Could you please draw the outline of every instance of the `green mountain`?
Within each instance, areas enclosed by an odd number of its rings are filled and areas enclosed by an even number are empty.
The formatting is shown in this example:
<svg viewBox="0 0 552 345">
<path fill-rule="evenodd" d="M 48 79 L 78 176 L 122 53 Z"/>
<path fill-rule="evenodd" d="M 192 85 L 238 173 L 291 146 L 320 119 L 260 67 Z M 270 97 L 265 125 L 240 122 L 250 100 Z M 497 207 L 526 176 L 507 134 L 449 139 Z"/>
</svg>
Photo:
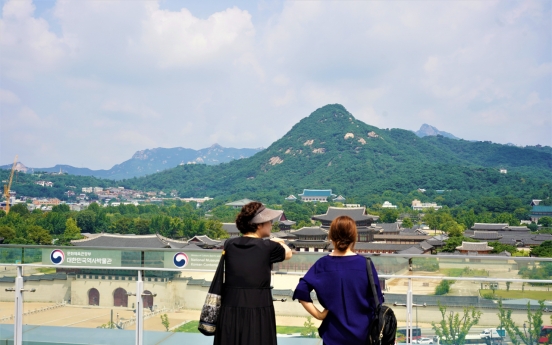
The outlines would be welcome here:
<svg viewBox="0 0 552 345">
<path fill-rule="evenodd" d="M 322 107 L 292 127 L 290 131 L 269 147 L 251 157 L 215 166 L 199 165 L 184 165 L 142 178 L 135 178 L 121 181 L 125 187 L 146 190 L 177 190 L 180 196 L 239 198 L 248 197 L 270 202 L 282 202 L 284 197 L 290 194 L 300 194 L 304 188 L 315 189 L 331 189 L 335 192 L 357 202 L 367 200 L 370 194 L 380 194 L 386 191 L 408 193 L 419 188 L 452 191 L 458 203 L 477 195 L 513 195 L 526 199 L 551 192 L 550 185 L 552 178 L 552 153 L 484 142 L 471 142 L 436 136 L 419 137 L 413 132 L 400 129 L 380 129 L 357 120 L 343 106 L 336 104 Z M 507 169 L 508 174 L 500 174 L 499 169 Z"/>
</svg>

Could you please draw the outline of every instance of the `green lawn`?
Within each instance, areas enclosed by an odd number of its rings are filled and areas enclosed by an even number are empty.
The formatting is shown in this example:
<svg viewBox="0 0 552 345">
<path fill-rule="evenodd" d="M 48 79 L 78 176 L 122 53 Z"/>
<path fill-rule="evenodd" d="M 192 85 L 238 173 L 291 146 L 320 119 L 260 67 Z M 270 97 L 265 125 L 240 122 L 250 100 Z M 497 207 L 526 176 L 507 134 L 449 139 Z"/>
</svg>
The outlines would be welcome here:
<svg viewBox="0 0 552 345">
<path fill-rule="evenodd" d="M 197 330 L 199 322 L 197 321 L 191 321 L 181 326 L 180 326 L 173 331 L 176 332 L 182 332 L 195 333 L 199 333 L 198 328 Z M 277 326 L 277 333 L 280 334 L 287 334 L 300 333 L 305 329 L 304 327 L 288 326 Z"/>
<path fill-rule="evenodd" d="M 306 327 L 296 326 L 277 326 L 277 333 L 280 334 L 286 334 L 301 333 L 305 328 Z"/>
<path fill-rule="evenodd" d="M 495 290 L 495 296 L 498 300 L 499 297 L 510 299 L 517 299 L 526 298 L 538 300 L 549 300 L 552 292 L 546 291 L 528 291 L 512 290 L 508 291 L 504 290 Z M 492 290 L 488 289 L 480 289 L 480 296 L 483 296 L 485 294 L 492 294 Z"/>
<path fill-rule="evenodd" d="M 452 277 L 484 277 L 488 276 L 488 272 L 486 270 L 482 269 L 464 269 L 456 268 L 444 269 L 444 268 L 439 270 L 439 272 L 447 276 Z"/>
<path fill-rule="evenodd" d="M 44 274 L 55 274 L 56 272 L 56 268 L 44 267 L 40 267 L 36 268 L 37 271 Z"/>
<path fill-rule="evenodd" d="M 174 332 L 182 332 L 195 333 L 199 333 L 198 327 L 199 321 L 191 321 L 187 323 L 182 325 L 175 329 L 174 328 Z"/>
</svg>

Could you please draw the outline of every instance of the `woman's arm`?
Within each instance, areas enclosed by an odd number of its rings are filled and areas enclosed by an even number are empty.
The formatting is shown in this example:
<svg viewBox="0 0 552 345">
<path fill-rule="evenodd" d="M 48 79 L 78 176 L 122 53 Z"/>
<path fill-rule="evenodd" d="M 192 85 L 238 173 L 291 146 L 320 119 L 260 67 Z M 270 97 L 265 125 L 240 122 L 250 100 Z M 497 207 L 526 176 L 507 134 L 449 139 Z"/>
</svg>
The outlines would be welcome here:
<svg viewBox="0 0 552 345">
<path fill-rule="evenodd" d="M 328 313 L 328 309 L 324 309 L 322 312 L 317 309 L 312 302 L 308 302 L 300 300 L 299 300 L 302 305 L 309 314 L 310 314 L 315 318 L 319 320 L 324 320 Z"/>
<path fill-rule="evenodd" d="M 273 238 L 269 239 L 271 240 L 278 243 L 284 247 L 285 251 L 285 260 L 289 260 L 292 256 L 292 250 L 286 245 L 284 240 L 280 238 Z"/>
</svg>

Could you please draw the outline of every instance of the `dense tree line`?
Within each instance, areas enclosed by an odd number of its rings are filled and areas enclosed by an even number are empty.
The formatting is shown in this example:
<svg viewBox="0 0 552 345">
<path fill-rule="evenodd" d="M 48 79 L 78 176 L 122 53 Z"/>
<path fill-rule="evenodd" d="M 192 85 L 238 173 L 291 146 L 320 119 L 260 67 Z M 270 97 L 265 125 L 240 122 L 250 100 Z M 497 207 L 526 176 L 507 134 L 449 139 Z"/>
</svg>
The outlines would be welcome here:
<svg viewBox="0 0 552 345">
<path fill-rule="evenodd" d="M 205 218 L 201 210 L 194 209 L 191 205 L 187 204 L 167 206 L 147 205 L 143 206 L 125 205 L 114 207 L 101 207 L 93 202 L 86 210 L 78 212 L 70 211 L 69 207 L 65 204 L 54 206 L 51 212 L 43 212 L 39 210 L 29 212 L 25 204 L 15 204 L 7 215 L 4 211 L 0 211 L 0 237 L 3 237 L 6 244 L 37 244 L 48 245 L 54 242 L 60 244 L 69 244 L 70 240 L 83 238 L 81 233 L 101 233 L 134 234 L 141 235 L 158 233 L 168 238 L 190 238 L 196 235 L 206 235 L 212 238 L 222 238 L 227 237 L 227 233 L 223 230 L 221 222 L 217 220 Z"/>
</svg>

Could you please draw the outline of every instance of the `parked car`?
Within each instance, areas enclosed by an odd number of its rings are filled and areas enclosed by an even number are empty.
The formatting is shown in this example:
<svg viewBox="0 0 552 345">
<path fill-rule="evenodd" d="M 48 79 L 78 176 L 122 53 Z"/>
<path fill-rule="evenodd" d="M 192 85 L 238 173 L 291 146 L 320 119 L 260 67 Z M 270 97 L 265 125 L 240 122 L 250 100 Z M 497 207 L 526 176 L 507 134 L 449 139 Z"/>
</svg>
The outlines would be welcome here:
<svg viewBox="0 0 552 345">
<path fill-rule="evenodd" d="M 481 338 L 484 339 L 502 339 L 502 337 L 499 333 L 496 328 L 489 328 L 491 329 L 486 329 L 480 333 Z"/>
<path fill-rule="evenodd" d="M 421 338 L 415 341 L 418 344 L 434 344 L 433 339 L 429 338 Z"/>
</svg>

